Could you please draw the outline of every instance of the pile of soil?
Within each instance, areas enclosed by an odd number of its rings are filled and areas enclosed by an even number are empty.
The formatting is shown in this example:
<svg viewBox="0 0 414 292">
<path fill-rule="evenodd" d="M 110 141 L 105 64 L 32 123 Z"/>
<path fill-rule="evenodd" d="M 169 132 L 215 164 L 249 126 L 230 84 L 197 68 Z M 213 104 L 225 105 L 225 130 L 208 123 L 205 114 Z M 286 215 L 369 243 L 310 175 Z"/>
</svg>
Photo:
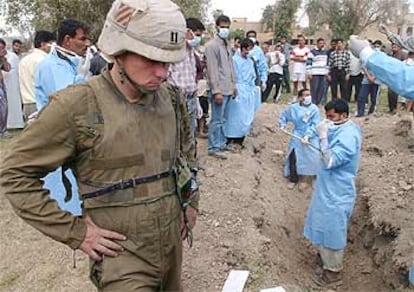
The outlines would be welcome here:
<svg viewBox="0 0 414 292">
<path fill-rule="evenodd" d="M 194 245 L 192 249 L 185 248 L 183 271 L 183 285 L 186 291 L 220 291 L 231 269 L 249 270 L 250 274 L 245 291 L 256 291 L 277 286 L 290 287 L 291 291 L 312 291 L 317 289 L 311 278 L 315 270 L 315 250 L 302 236 L 304 222 L 312 191 L 311 187 L 301 190 L 288 188 L 282 170 L 289 137 L 278 131 L 274 131 L 279 115 L 286 105 L 264 104 L 258 112 L 252 132 L 246 139 L 245 148 L 238 153 L 227 153 L 228 160 L 223 161 L 207 156 L 207 141 L 199 139 L 200 161 L 205 170 L 200 172 L 202 197 L 199 217 L 194 233 Z M 405 136 L 395 136 L 395 129 L 398 118 L 384 115 L 359 121 L 365 137 L 361 161 L 361 168 L 357 183 L 359 192 L 357 203 L 350 225 L 349 240 L 345 255 L 344 284 L 338 291 L 387 291 L 392 287 L 407 291 L 407 267 L 413 263 L 413 214 L 414 207 L 413 154 L 407 150 Z M 72 269 L 72 253 L 68 248 L 45 237 L 17 218 L 4 196 L 0 196 L 0 228 L 3 237 L 0 243 L 0 291 L 95 291 L 88 279 L 88 259 L 77 251 L 77 269 Z"/>
</svg>

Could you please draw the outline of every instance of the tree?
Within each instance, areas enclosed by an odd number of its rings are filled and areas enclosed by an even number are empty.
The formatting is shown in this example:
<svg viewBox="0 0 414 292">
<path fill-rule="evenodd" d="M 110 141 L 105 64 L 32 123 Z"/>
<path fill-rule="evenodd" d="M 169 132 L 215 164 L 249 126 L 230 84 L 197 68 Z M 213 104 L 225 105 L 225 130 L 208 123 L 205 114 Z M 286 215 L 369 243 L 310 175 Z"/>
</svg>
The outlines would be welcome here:
<svg viewBox="0 0 414 292">
<path fill-rule="evenodd" d="M 262 15 L 262 22 L 264 25 L 267 31 L 274 31 L 275 12 L 276 11 L 274 5 L 267 5 L 264 9 Z"/>
<path fill-rule="evenodd" d="M 273 6 L 271 5 L 266 6 L 263 12 L 262 16 L 262 20 L 265 24 L 268 29 L 270 28 L 274 33 L 274 37 L 277 39 L 283 36 L 290 36 L 293 28 L 296 22 L 296 13 L 301 4 L 301 0 L 278 0 Z"/>
<path fill-rule="evenodd" d="M 88 24 L 91 29 L 91 35 L 93 39 L 97 38 L 103 25 L 106 15 L 112 4 L 113 0 L 25 0 L 4 0 L 3 4 L 4 6 L 2 10 L 6 19 L 8 26 L 16 29 L 21 32 L 32 32 L 35 30 L 44 30 L 55 31 L 63 20 L 67 18 L 75 18 Z"/>
<path fill-rule="evenodd" d="M 333 37 L 341 37 L 346 39 L 352 34 L 358 34 L 370 25 L 379 21 L 397 21 L 401 19 L 403 14 L 408 11 L 408 0 L 318 0 L 309 0 L 306 6 L 306 10 L 308 14 L 311 29 L 317 31 L 322 24 L 329 24 L 330 29 Z"/>
<path fill-rule="evenodd" d="M 245 36 L 245 31 L 242 29 L 238 28 L 236 29 L 231 31 L 229 38 L 232 39 L 236 38 L 234 37 L 240 37 L 238 38 L 243 39 Z"/>
<path fill-rule="evenodd" d="M 213 16 L 213 17 L 214 23 L 215 21 L 219 16 L 224 14 L 224 11 L 220 9 L 215 9 L 212 14 Z"/>
<path fill-rule="evenodd" d="M 171 0 L 174 2 L 181 8 L 185 17 L 194 17 L 204 21 L 207 20 L 208 16 L 208 11 L 210 4 L 210 0 Z"/>
<path fill-rule="evenodd" d="M 91 26 L 91 35 L 94 40 L 98 37 L 103 26 L 106 15 L 111 7 L 113 0 L 0 0 L 1 14 L 6 20 L 8 26 L 23 32 L 31 32 L 42 29 L 52 31 L 56 30 L 61 22 L 67 18 L 75 18 Z M 196 17 L 202 19 L 207 17 L 207 12 L 210 0 L 176 0 L 175 2 L 182 10 L 186 17 Z"/>
</svg>

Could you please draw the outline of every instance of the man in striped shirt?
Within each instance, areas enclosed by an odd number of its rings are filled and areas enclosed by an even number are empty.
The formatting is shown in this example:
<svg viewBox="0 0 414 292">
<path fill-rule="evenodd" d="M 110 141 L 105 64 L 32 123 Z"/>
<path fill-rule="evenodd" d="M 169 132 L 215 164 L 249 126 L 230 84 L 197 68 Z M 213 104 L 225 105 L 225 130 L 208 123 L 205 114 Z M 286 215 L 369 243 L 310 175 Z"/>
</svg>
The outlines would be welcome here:
<svg viewBox="0 0 414 292">
<path fill-rule="evenodd" d="M 307 74 L 310 81 L 310 86 L 312 99 L 312 103 L 318 105 L 322 102 L 326 100 L 327 76 L 329 72 L 328 61 L 328 51 L 324 49 L 325 41 L 322 37 L 317 40 L 317 47 L 311 50 L 307 60 Z"/>
<path fill-rule="evenodd" d="M 347 99 L 347 83 L 349 79 L 350 69 L 350 52 L 344 49 L 343 39 L 337 39 L 337 43 L 336 50 L 331 52 L 328 63 L 329 69 L 328 81 L 331 82 L 331 88 L 332 100 L 337 99 L 338 97 L 338 86 L 339 84 L 342 99 Z"/>
</svg>

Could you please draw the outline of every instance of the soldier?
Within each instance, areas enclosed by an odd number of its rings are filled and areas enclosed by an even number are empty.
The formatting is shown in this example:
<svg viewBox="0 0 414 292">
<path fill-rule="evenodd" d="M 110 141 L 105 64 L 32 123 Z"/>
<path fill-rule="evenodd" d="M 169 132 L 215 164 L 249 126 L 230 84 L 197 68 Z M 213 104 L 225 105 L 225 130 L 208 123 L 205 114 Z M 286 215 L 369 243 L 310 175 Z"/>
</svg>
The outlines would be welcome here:
<svg viewBox="0 0 414 292">
<path fill-rule="evenodd" d="M 191 139 L 189 119 L 184 100 L 178 90 L 163 82 L 166 78 L 170 63 L 179 62 L 185 57 L 185 20 L 178 7 L 169 0 L 116 0 L 108 14 L 98 43 L 103 52 L 112 58 L 115 63 L 100 75 L 83 84 L 71 86 L 54 94 L 50 102 L 18 138 L 4 159 L 1 181 L 2 188 L 19 216 L 44 234 L 75 249 L 80 249 L 91 258 L 91 279 L 100 291 L 181 291 L 182 239 L 186 237 L 195 223 L 197 211 L 198 197 L 195 175 L 190 173 L 196 165 L 194 144 Z M 81 217 L 62 211 L 54 200 L 50 199 L 48 190 L 42 188 L 41 178 L 59 166 L 71 168 L 75 174 L 83 204 L 83 213 Z"/>
</svg>

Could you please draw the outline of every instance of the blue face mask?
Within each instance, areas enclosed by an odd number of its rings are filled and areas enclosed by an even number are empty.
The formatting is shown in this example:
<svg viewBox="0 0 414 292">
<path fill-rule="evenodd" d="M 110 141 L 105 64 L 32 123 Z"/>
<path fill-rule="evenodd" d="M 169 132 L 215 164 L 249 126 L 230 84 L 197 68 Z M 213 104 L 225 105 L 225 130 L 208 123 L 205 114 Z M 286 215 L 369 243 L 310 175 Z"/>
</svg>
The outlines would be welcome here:
<svg viewBox="0 0 414 292">
<path fill-rule="evenodd" d="M 187 40 L 188 45 L 191 47 L 197 47 L 201 42 L 201 37 L 199 36 L 194 36 L 194 38 L 190 40 Z"/>
<path fill-rule="evenodd" d="M 230 29 L 228 28 L 219 28 L 218 34 L 220 38 L 225 39 L 227 39 L 230 33 Z"/>
</svg>

